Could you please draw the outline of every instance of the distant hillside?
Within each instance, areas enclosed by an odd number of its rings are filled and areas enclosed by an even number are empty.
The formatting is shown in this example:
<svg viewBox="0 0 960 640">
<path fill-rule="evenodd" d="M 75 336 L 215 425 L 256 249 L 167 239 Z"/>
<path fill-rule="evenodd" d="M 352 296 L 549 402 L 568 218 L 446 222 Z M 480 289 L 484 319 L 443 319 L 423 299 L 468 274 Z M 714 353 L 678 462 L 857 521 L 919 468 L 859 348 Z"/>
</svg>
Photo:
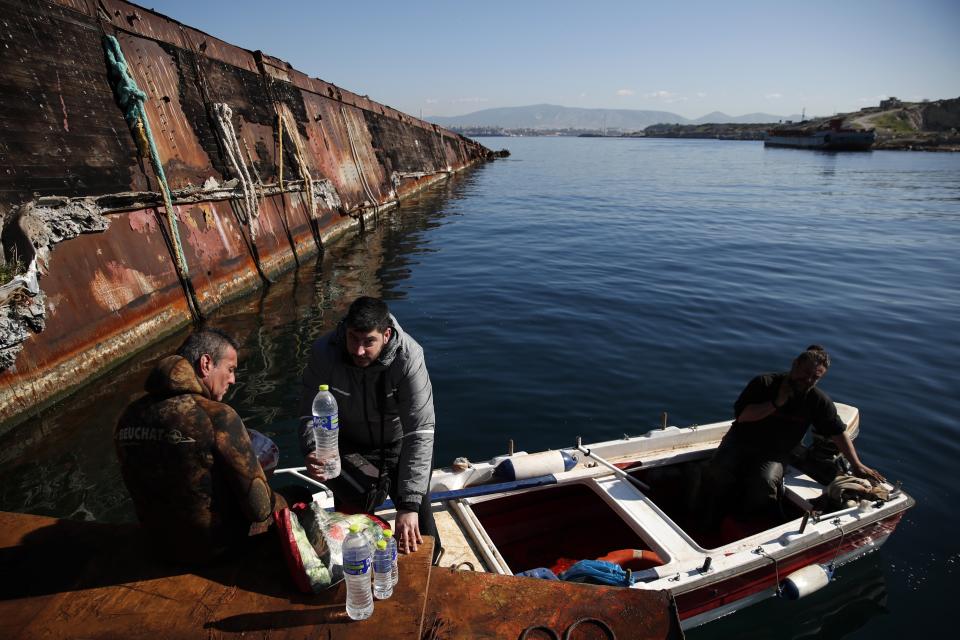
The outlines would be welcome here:
<svg viewBox="0 0 960 640">
<path fill-rule="evenodd" d="M 901 101 L 892 97 L 881 102 L 879 106 L 865 109 L 845 116 L 845 125 L 860 128 L 874 128 L 876 132 L 875 149 L 904 149 L 950 151 L 960 151 L 960 97 L 918 103 Z"/>
<path fill-rule="evenodd" d="M 671 112 L 661 111 L 618 109 L 597 109 L 575 108 L 545 104 L 487 109 L 460 116 L 447 117 L 435 116 L 425 119 L 448 128 L 460 128 L 549 129 L 602 130 L 639 131 L 653 124 L 667 123 L 686 124 L 717 123 L 773 123 L 796 116 L 787 117 L 758 113 L 734 117 L 717 112 L 692 120 Z"/>
<path fill-rule="evenodd" d="M 881 102 L 879 106 L 865 108 L 856 112 L 840 114 L 826 118 L 815 118 L 791 124 L 793 129 L 806 129 L 811 131 L 828 128 L 832 119 L 841 118 L 843 127 L 858 129 L 874 129 L 877 134 L 873 149 L 892 149 L 946 151 L 960 151 L 960 98 L 912 103 L 890 98 Z M 738 140 L 763 140 L 769 126 L 757 123 L 726 123 L 692 124 L 661 124 L 653 125 L 631 135 L 638 136 L 670 138 L 700 138 Z"/>
</svg>

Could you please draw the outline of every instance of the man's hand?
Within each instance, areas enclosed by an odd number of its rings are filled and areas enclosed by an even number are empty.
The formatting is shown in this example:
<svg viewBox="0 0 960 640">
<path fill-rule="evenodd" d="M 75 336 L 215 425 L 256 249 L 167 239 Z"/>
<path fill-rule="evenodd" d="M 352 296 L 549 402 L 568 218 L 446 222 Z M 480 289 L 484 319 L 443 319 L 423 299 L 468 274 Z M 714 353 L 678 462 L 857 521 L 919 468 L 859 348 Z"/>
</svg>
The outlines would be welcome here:
<svg viewBox="0 0 960 640">
<path fill-rule="evenodd" d="M 394 537 L 397 539 L 398 549 L 401 553 L 411 553 L 417 551 L 417 545 L 424 543 L 419 528 L 418 513 L 411 511 L 398 511 L 395 521 L 394 530 Z"/>
<path fill-rule="evenodd" d="M 870 480 L 876 484 L 885 483 L 886 481 L 884 477 L 877 471 L 860 463 L 851 465 L 854 475 Z"/>
<path fill-rule="evenodd" d="M 879 484 L 886 482 L 885 478 L 877 471 L 863 464 L 859 458 L 852 442 L 845 432 L 837 435 L 832 436 L 831 440 L 835 443 L 842 454 L 850 463 L 853 474 L 859 477 L 865 478 Z"/>
<path fill-rule="evenodd" d="M 317 452 L 314 451 L 308 454 L 305 459 L 306 463 L 306 474 L 315 480 L 322 482 L 329 479 L 326 476 L 323 471 L 324 466 L 318 457 Z"/>
</svg>

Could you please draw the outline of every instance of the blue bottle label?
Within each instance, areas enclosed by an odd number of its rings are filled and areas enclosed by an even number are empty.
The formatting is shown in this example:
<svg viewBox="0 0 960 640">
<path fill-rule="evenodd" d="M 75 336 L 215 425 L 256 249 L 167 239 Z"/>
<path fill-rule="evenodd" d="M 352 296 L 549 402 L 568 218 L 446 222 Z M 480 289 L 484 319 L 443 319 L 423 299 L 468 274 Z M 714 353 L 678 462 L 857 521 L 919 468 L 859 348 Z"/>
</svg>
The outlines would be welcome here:
<svg viewBox="0 0 960 640">
<path fill-rule="evenodd" d="M 390 553 L 387 551 L 382 554 L 377 555 L 374 560 L 374 568 L 377 573 L 388 573 L 392 571 L 392 558 Z"/>
<path fill-rule="evenodd" d="M 344 574 L 355 575 L 368 575 L 371 567 L 370 557 L 364 557 L 357 559 L 352 559 L 344 558 L 343 568 Z"/>
<path fill-rule="evenodd" d="M 312 420 L 312 427 L 315 429 L 323 429 L 329 431 L 338 430 L 339 424 L 338 415 L 336 414 L 330 416 L 314 416 Z"/>
</svg>

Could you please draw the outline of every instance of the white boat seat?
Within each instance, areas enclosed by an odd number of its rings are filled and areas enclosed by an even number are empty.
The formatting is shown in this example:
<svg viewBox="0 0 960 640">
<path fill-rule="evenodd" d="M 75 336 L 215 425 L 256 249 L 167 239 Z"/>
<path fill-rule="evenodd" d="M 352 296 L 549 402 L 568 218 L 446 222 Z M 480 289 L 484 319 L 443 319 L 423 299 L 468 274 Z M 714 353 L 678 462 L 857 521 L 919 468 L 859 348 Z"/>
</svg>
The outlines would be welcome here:
<svg viewBox="0 0 960 640">
<path fill-rule="evenodd" d="M 824 486 L 792 466 L 787 466 L 784 475 L 784 495 L 802 509 L 806 511 L 812 509 L 811 501 L 821 496 L 825 488 Z"/>
</svg>

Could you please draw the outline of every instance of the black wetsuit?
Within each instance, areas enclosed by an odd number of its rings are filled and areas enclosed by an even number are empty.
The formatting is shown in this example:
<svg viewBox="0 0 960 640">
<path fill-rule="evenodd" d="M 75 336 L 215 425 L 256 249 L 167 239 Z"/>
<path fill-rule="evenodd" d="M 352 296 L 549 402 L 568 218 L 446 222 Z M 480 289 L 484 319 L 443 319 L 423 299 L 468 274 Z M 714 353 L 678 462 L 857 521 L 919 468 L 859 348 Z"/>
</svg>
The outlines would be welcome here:
<svg viewBox="0 0 960 640">
<path fill-rule="evenodd" d="M 267 521 L 275 507 L 275 498 L 252 448 L 246 429 L 237 413 L 228 405 L 211 399 L 189 363 L 179 356 L 170 356 L 160 361 L 145 383 L 147 394 L 130 404 L 120 418 L 113 435 L 124 481 L 132 497 L 139 520 L 160 554 L 170 561 L 189 564 L 207 561 L 245 540 L 252 524 Z"/>
</svg>

